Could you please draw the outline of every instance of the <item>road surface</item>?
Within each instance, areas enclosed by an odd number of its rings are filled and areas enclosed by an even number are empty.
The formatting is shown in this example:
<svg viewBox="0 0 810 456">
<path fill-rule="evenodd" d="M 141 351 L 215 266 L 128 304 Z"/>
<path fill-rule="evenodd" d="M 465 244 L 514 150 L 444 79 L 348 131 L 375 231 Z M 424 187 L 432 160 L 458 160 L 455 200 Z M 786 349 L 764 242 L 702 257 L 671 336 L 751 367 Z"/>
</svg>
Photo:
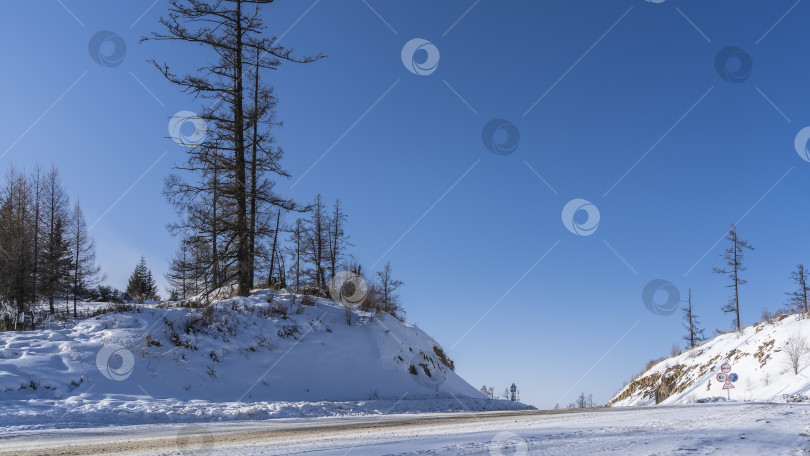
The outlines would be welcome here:
<svg viewBox="0 0 810 456">
<path fill-rule="evenodd" d="M 128 454 L 153 456 L 190 454 L 209 455 L 269 455 L 292 454 L 323 455 L 498 455 L 638 454 L 642 455 L 671 454 L 790 454 L 810 452 L 810 404 L 733 403 L 662 407 L 604 409 L 370 416 L 309 419 L 128 426 L 23 432 L 0 438 L 0 455 L 43 455 Z"/>
</svg>

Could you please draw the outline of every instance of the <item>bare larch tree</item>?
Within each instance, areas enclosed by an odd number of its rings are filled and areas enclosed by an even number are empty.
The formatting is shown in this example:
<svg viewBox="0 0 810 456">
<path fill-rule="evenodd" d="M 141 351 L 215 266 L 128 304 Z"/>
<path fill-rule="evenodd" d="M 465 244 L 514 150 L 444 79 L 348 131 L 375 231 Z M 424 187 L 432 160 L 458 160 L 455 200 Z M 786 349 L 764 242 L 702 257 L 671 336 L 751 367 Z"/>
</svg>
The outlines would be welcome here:
<svg viewBox="0 0 810 456">
<path fill-rule="evenodd" d="M 726 237 L 731 244 L 725 251 L 722 257 L 725 261 L 725 267 L 721 268 L 713 268 L 714 273 L 728 276 L 731 283 L 726 287 L 733 288 L 734 292 L 730 297 L 728 303 L 721 308 L 726 313 L 735 312 L 735 322 L 737 331 L 741 331 L 740 309 L 739 296 L 739 286 L 748 282 L 740 277 L 740 273 L 748 269 L 743 264 L 744 252 L 747 250 L 755 250 L 746 240 L 742 240 L 738 237 L 736 226 L 732 225 Z"/>
<path fill-rule="evenodd" d="M 701 342 L 705 340 L 704 329 L 699 328 L 699 323 L 698 316 L 694 313 L 693 309 L 691 288 L 690 287 L 687 302 L 682 309 L 683 315 L 683 322 L 684 328 L 688 331 L 684 338 L 689 345 L 689 349 L 696 347 Z"/>
<path fill-rule="evenodd" d="M 808 287 L 808 272 L 803 264 L 798 264 L 793 271 L 791 271 L 789 278 L 793 280 L 797 287 L 795 290 L 786 293 L 788 296 L 788 304 L 799 312 L 808 315 L 808 297 L 810 290 Z"/>
</svg>

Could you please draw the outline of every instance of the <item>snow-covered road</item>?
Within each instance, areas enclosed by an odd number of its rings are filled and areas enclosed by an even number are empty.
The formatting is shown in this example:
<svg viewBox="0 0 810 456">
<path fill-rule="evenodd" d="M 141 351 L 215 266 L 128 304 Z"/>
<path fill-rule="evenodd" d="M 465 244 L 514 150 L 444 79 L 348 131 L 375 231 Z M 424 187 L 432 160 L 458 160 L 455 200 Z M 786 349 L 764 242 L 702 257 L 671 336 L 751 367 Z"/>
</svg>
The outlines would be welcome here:
<svg viewBox="0 0 810 456">
<path fill-rule="evenodd" d="M 0 455 L 130 454 L 157 455 L 202 454 L 275 455 L 280 454 L 351 455 L 511 455 L 515 454 L 568 455 L 612 454 L 623 455 L 717 454 L 754 455 L 800 454 L 810 452 L 810 404 L 729 403 L 721 404 L 549 412 L 543 411 L 338 417 L 320 419 L 130 426 L 24 432 L 0 438 Z"/>
</svg>

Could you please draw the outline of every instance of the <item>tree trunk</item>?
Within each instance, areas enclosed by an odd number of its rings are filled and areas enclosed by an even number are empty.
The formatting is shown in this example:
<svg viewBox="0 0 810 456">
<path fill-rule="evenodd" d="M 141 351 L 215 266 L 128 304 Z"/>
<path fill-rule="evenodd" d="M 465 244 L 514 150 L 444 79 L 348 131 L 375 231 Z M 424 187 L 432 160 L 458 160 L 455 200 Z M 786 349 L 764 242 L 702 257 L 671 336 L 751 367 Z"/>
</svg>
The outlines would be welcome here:
<svg viewBox="0 0 810 456">
<path fill-rule="evenodd" d="M 213 177 L 214 181 L 212 191 L 212 275 L 212 289 L 216 289 L 219 288 L 219 269 L 218 246 L 218 217 L 217 213 L 218 205 L 218 185 L 219 187 L 218 176 L 219 162 L 217 150 L 214 150 Z"/>
<path fill-rule="evenodd" d="M 275 229 L 272 249 L 271 253 L 271 257 L 270 268 L 268 276 L 268 286 L 271 287 L 275 284 L 273 279 L 273 275 L 275 266 L 275 257 L 277 248 L 278 234 L 280 223 L 280 214 L 281 210 L 279 208 L 277 215 L 277 221 Z"/>
<path fill-rule="evenodd" d="M 51 192 L 49 230 L 49 260 L 54 261 L 53 254 L 55 247 L 54 232 L 55 228 L 54 226 L 55 208 L 54 193 L 55 191 L 53 181 L 51 183 Z M 53 264 L 48 264 L 48 284 L 49 310 L 51 315 L 55 312 L 54 305 L 54 292 L 53 288 L 54 284 L 53 282 L 55 273 Z"/>
<path fill-rule="evenodd" d="M 339 254 L 339 249 L 338 244 L 339 240 L 338 236 L 340 231 L 340 215 L 338 209 L 336 209 L 334 224 L 334 235 L 330 238 L 331 250 L 331 276 L 334 277 L 336 276 L 336 266 L 337 258 Z"/>
<path fill-rule="evenodd" d="M 300 293 L 300 266 L 301 248 L 300 244 L 301 244 L 300 240 L 301 236 L 300 224 L 298 224 L 296 228 L 296 289 L 296 293 Z"/>
<path fill-rule="evenodd" d="M 78 225 L 75 242 L 75 247 L 76 251 L 75 254 L 74 275 L 73 306 L 74 318 L 78 318 L 77 315 L 77 295 L 79 283 L 80 251 L 81 247 L 80 240 L 80 236 L 81 234 Z"/>
<path fill-rule="evenodd" d="M 40 169 L 37 165 L 36 173 L 35 190 L 35 211 L 33 239 L 34 243 L 33 272 L 33 279 L 32 283 L 33 287 L 33 301 L 35 304 L 38 302 L 37 295 L 38 297 L 39 263 L 39 245 L 40 223 L 40 204 L 41 192 Z"/>
<path fill-rule="evenodd" d="M 256 64 L 253 97 L 254 108 L 253 127 L 253 134 L 251 162 L 251 182 L 250 205 L 250 235 L 249 244 L 250 254 L 250 288 L 253 288 L 255 272 L 255 246 L 256 224 L 256 212 L 257 184 L 256 180 L 257 176 L 257 154 L 258 132 L 258 122 L 259 118 L 258 107 L 259 77 L 259 61 L 261 52 L 257 47 L 256 52 Z M 269 273 L 272 277 L 272 266 Z"/>
<path fill-rule="evenodd" d="M 688 304 L 688 310 L 689 308 L 688 315 L 689 320 L 690 340 L 690 348 L 695 348 L 695 337 L 694 322 L 692 310 L 691 293 L 691 288 L 689 289 Z"/>
<path fill-rule="evenodd" d="M 238 243 L 237 250 L 237 274 L 238 294 L 242 296 L 248 296 L 250 291 L 250 270 L 249 233 L 247 219 L 246 188 L 246 170 L 244 137 L 243 74 L 242 62 L 243 42 L 243 29 L 241 19 L 241 7 L 242 0 L 236 0 L 235 23 L 235 52 L 234 73 L 235 83 L 233 107 L 234 117 L 234 147 L 236 171 L 236 181 L 235 196 L 237 208 L 237 222 L 236 231 Z"/>
<path fill-rule="evenodd" d="M 735 299 L 735 310 L 736 314 L 737 332 L 741 331 L 741 326 L 739 308 L 740 310 L 738 287 L 739 281 L 738 277 L 739 269 L 739 263 L 737 254 L 738 250 L 738 240 L 735 235 L 734 248 L 734 277 Z"/>
</svg>

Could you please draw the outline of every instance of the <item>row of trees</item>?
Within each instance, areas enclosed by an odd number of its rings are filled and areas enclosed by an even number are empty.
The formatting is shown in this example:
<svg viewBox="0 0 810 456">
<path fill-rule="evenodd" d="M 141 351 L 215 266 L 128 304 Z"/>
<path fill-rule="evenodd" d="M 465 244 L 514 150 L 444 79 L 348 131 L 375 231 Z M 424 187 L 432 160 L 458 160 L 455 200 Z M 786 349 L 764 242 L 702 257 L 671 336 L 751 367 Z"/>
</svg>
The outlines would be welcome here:
<svg viewBox="0 0 810 456">
<path fill-rule="evenodd" d="M 282 222 L 282 208 L 276 211 L 273 226 L 259 231 L 269 242 L 256 244 L 253 256 L 254 268 L 265 276 L 264 285 L 277 288 L 291 287 L 297 293 L 306 293 L 326 296 L 329 284 L 328 278 L 332 278 L 343 263 L 348 239 L 344 229 L 346 218 L 339 200 L 335 202 L 334 209 L 328 213 L 319 194 L 312 205 L 301 208 L 296 212 L 309 212 L 309 217 L 297 219 L 292 227 Z M 228 261 L 231 236 L 200 236 L 199 233 L 212 229 L 207 223 L 200 223 L 184 233 L 195 232 L 199 235 L 181 237 L 180 247 L 170 262 L 167 279 L 173 288 L 173 293 L 183 300 L 201 295 L 206 296 L 221 287 L 237 283 L 236 262 Z M 288 243 L 284 245 L 284 236 L 289 236 Z"/>
<path fill-rule="evenodd" d="M 321 195 L 317 195 L 313 203 L 305 207 L 308 216 L 297 218 L 291 226 L 283 222 L 278 211 L 268 246 L 258 245 L 255 259 L 258 270 L 265 273 L 267 286 L 277 288 L 289 288 L 295 292 L 327 297 L 331 279 L 344 269 L 361 277 L 368 285 L 366 296 L 360 303 L 362 309 L 378 312 L 385 312 L 401 318 L 402 312 L 398 290 L 404 283 L 393 276 L 391 264 L 387 262 L 382 269 L 369 276 L 361 265 L 355 261 L 347 251 L 351 244 L 345 228 L 348 217 L 338 199 L 330 209 L 325 206 Z M 233 280 L 214 283 L 211 266 L 215 264 L 213 244 L 210 249 L 207 242 L 198 244 L 185 238 L 170 263 L 167 279 L 173 288 L 171 294 L 178 299 L 185 300 L 212 292 L 220 286 L 233 284 Z"/>
<path fill-rule="evenodd" d="M 288 271 L 290 279 L 289 285 L 299 292 L 308 288 L 319 294 L 325 294 L 329 286 L 329 280 L 337 274 L 339 266 L 347 269 L 347 265 L 342 263 L 345 258 L 347 246 L 351 245 L 348 241 L 349 236 L 344 232 L 347 216 L 342 208 L 340 200 L 336 200 L 332 209 L 327 210 L 320 193 L 309 207 L 308 217 L 297 219 L 293 227 L 287 230 L 290 234 L 288 247 L 282 251 L 289 256 L 291 263 Z M 270 284 L 287 284 L 286 275 L 284 271 L 284 255 L 280 255 L 276 270 L 270 269 Z M 356 269 L 355 273 L 362 275 L 362 271 L 359 265 L 348 265 L 348 268 Z"/>
<path fill-rule="evenodd" d="M 593 400 L 593 395 L 591 394 L 586 395 L 584 392 L 581 392 L 574 402 L 569 403 L 566 408 L 592 408 L 596 406 Z"/>
<path fill-rule="evenodd" d="M 712 268 L 714 273 L 726 276 L 728 280 L 726 287 L 733 290 L 727 303 L 720 310 L 735 315 L 731 323 L 740 332 L 742 327 L 740 316 L 740 287 L 748 282 L 740 276 L 747 268 L 743 262 L 746 251 L 753 251 L 754 247 L 747 241 L 740 239 L 737 233 L 736 226 L 732 225 L 725 239 L 732 245 L 725 249 L 722 255 L 724 266 Z M 788 311 L 810 315 L 810 275 L 806 267 L 802 264 L 797 264 L 788 276 L 796 287 L 792 290 L 786 292 Z M 687 344 L 687 348 L 693 348 L 707 339 L 692 306 L 692 293 L 690 288 L 687 302 L 682 309 L 683 315 L 683 324 L 687 334 L 683 337 Z"/>
<path fill-rule="evenodd" d="M 276 144 L 271 130 L 280 124 L 276 111 L 277 100 L 273 87 L 265 83 L 265 73 L 279 68 L 282 63 L 312 63 L 325 56 L 295 57 L 289 48 L 279 46 L 277 36 L 267 36 L 261 13 L 273 0 L 170 0 L 169 15 L 159 20 L 164 30 L 152 34 L 142 40 L 177 41 L 201 46 L 213 55 L 211 62 L 198 64 L 195 73 L 176 75 L 167 64 L 151 61 L 166 79 L 203 102 L 199 120 L 205 123 L 207 135 L 198 142 L 189 144 L 185 162 L 175 166 L 175 171 L 165 180 L 164 195 L 177 209 L 180 221 L 169 226 L 181 242 L 171 262 L 167 279 L 172 287 L 171 294 L 182 300 L 194 298 L 205 301 L 218 290 L 228 286 L 244 297 L 259 284 L 277 288 L 288 287 L 297 292 L 325 296 L 332 278 L 341 270 L 350 270 L 364 277 L 369 282 L 369 292 L 362 306 L 398 315 L 399 305 L 396 290 L 402 283 L 392 278 L 390 264 L 377 273 L 371 281 L 347 255 L 348 237 L 345 231 L 346 215 L 338 199 L 330 209 L 319 194 L 311 204 L 302 205 L 276 192 L 277 181 L 290 176 L 280 163 L 284 152 Z M 292 215 L 299 215 L 291 225 L 283 221 Z"/>
<path fill-rule="evenodd" d="M 314 62 L 324 56 L 295 58 L 290 50 L 278 45 L 276 37 L 265 37 L 261 11 L 271 0 L 184 1 L 170 0 L 169 15 L 159 20 L 165 32 L 155 33 L 143 39 L 177 41 L 203 46 L 216 57 L 209 63 L 202 63 L 195 73 L 180 76 L 172 72 L 168 65 L 151 61 L 166 79 L 205 103 L 199 116 L 207 125 L 207 135 L 198 143 L 190 144 L 185 163 L 176 166 L 176 173 L 167 178 L 165 188 L 166 197 L 178 210 L 182 221 L 170 227 L 182 240 L 172 278 L 173 283 L 180 282 L 180 296 L 202 293 L 206 295 L 225 285 L 235 285 L 239 295 L 246 296 L 254 286 L 259 260 L 272 258 L 276 252 L 275 241 L 271 252 L 267 252 L 266 241 L 271 235 L 276 238 L 280 211 L 297 211 L 305 209 L 274 191 L 276 179 L 289 176 L 279 163 L 283 153 L 275 144 L 270 128 L 279 124 L 275 109 L 277 100 L 271 87 L 263 82 L 263 71 L 277 69 L 283 61 L 302 63 Z M 266 273 L 272 276 L 275 264 Z"/>
<path fill-rule="evenodd" d="M 567 404 L 566 408 L 570 409 L 581 408 L 591 408 L 600 406 L 594 402 L 592 393 L 587 395 L 583 392 L 581 392 L 574 401 Z M 556 403 L 553 408 L 555 410 L 560 409 L 559 403 Z"/>
<path fill-rule="evenodd" d="M 494 387 L 489 387 L 485 384 L 478 390 L 491 399 L 512 400 L 512 396 L 509 387 L 505 387 L 503 391 L 498 395 L 496 395 Z M 519 390 L 516 390 L 515 395 L 515 400 L 519 402 Z"/>
<path fill-rule="evenodd" d="M 7 172 L 5 182 L 0 192 L 0 310 L 13 317 L 15 329 L 33 328 L 35 320 L 33 314 L 39 304 L 47 302 L 49 314 L 55 313 L 55 302 L 72 297 L 74 317 L 76 312 L 77 296 L 83 294 L 102 280 L 100 269 L 95 263 L 95 244 L 89 233 L 79 200 L 72 204 L 62 185 L 58 170 L 54 167 L 45 173 L 38 165 L 31 173 L 11 169 Z"/>
<path fill-rule="evenodd" d="M 302 205 L 276 192 L 276 181 L 290 176 L 279 164 L 284 151 L 276 145 L 271 129 L 278 126 L 274 88 L 265 82 L 265 73 L 278 69 L 282 62 L 311 63 L 325 56 L 295 57 L 290 49 L 280 46 L 276 36 L 266 36 L 262 12 L 273 0 L 170 0 L 168 16 L 159 19 L 163 29 L 142 39 L 186 42 L 210 51 L 212 59 L 195 66 L 195 72 L 178 76 L 167 64 L 150 61 L 167 80 L 203 102 L 198 121 L 205 123 L 205 133 L 199 142 L 188 143 L 188 154 L 165 181 L 164 195 L 178 211 L 179 221 L 168 228 L 181 239 L 179 250 L 172 260 L 168 278 L 174 289 L 172 294 L 183 300 L 195 296 L 206 298 L 226 285 L 245 297 L 258 281 L 272 287 L 287 286 L 288 275 L 293 278 L 296 291 L 325 295 L 331 278 L 345 261 L 345 247 L 349 245 L 344 230 L 345 218 L 339 200 L 329 211 L 319 195 L 311 205 Z M 0 298 L 20 316 L 42 297 L 48 301 L 52 312 L 56 297 L 73 292 L 75 313 L 75 295 L 101 277 L 94 261 L 93 246 L 78 204 L 71 212 L 55 171 L 44 176 L 38 171 L 31 177 L 12 172 L 4 197 L 2 229 L 4 252 L 0 273 Z M 396 313 L 398 306 L 395 290 L 401 284 L 391 277 L 390 265 L 378 273 L 367 305 Z M 138 300 L 148 299 L 154 292 L 138 277 L 128 285 Z M 281 224 L 285 213 L 309 214 L 288 227 Z M 285 235 L 290 236 L 288 247 L 282 247 Z"/>
</svg>

